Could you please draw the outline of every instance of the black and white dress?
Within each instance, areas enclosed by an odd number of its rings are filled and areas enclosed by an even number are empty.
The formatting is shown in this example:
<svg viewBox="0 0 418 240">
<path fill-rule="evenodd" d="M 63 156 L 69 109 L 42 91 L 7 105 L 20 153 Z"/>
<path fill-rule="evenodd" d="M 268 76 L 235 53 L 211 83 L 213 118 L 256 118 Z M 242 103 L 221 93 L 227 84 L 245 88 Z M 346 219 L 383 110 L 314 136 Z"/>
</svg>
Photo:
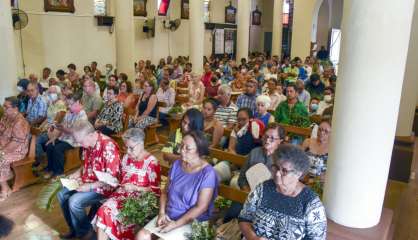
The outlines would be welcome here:
<svg viewBox="0 0 418 240">
<path fill-rule="evenodd" d="M 240 222 L 247 222 L 251 223 L 257 236 L 277 240 L 281 239 L 292 240 L 300 240 L 304 239 L 317 240 L 322 240 L 326 239 L 327 222 L 325 210 L 317 194 L 306 186 L 296 197 L 285 196 L 276 190 L 276 186 L 273 180 L 268 180 L 257 186 L 254 191 L 250 193 L 238 218 Z"/>
</svg>

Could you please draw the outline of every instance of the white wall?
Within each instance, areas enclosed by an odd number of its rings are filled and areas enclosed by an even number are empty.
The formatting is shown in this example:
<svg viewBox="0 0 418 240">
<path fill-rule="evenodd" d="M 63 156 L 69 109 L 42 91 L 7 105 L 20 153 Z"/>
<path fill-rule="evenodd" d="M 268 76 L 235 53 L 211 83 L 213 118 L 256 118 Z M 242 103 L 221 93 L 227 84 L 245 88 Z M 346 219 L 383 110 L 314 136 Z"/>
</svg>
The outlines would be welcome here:
<svg viewBox="0 0 418 240">
<path fill-rule="evenodd" d="M 50 67 L 54 73 L 58 69 L 65 69 L 69 63 L 77 64 L 77 72 L 82 72 L 82 67 L 95 60 L 99 63 L 99 68 L 103 69 L 106 62 L 115 65 L 116 57 L 116 42 L 114 33 L 109 33 L 109 27 L 98 27 L 93 11 L 93 0 L 75 0 L 75 13 L 44 12 L 44 0 L 20 0 L 20 8 L 28 14 L 29 20 L 28 26 L 21 31 L 23 46 L 23 52 L 20 47 L 20 32 L 15 30 L 15 40 L 18 58 L 19 74 L 23 78 L 23 71 L 21 55 L 22 51 L 25 64 L 26 75 L 33 73 L 40 74 L 43 67 Z M 180 18 L 180 8 L 181 0 L 172 0 L 168 17 L 157 17 L 157 0 L 147 0 L 147 17 L 134 17 L 135 31 L 134 51 L 135 60 L 144 59 L 150 59 L 156 64 L 160 58 L 164 58 L 169 55 L 176 56 L 189 54 L 189 20 L 182 19 L 181 25 L 177 31 L 172 32 L 163 28 L 162 23 L 164 19 L 175 19 Z M 253 0 L 262 12 L 262 26 L 251 26 L 250 38 L 251 40 L 250 51 L 264 51 L 264 32 L 271 31 L 272 12 L 273 0 Z M 211 0 L 211 22 L 218 23 L 224 23 L 225 17 L 225 7 L 229 4 L 230 0 Z M 156 17 L 156 32 L 154 38 L 148 38 L 146 34 L 141 31 L 145 20 Z M 212 49 L 212 32 L 208 30 L 205 33 L 204 54 L 210 56 Z M 119 0 L 109 0 L 108 14 L 114 17 L 114 6 Z M 232 5 L 237 8 L 237 0 L 232 0 Z"/>
<path fill-rule="evenodd" d="M 44 0 L 19 0 L 20 8 L 28 14 L 29 22 L 27 26 L 21 32 L 22 36 L 23 50 L 23 57 L 26 67 L 26 76 L 29 73 L 36 73 L 40 74 L 42 68 L 46 66 L 50 67 L 54 72 L 60 68 L 66 69 L 67 65 L 72 62 L 78 66 L 78 70 L 82 71 L 82 67 L 94 60 L 98 61 L 100 66 L 109 63 L 115 64 L 115 38 L 114 34 L 110 34 L 107 27 L 98 27 L 93 16 L 93 1 L 79 0 L 75 0 L 75 5 L 76 11 L 74 14 L 68 13 L 51 12 L 45 13 L 43 9 Z M 20 32 L 15 30 L 15 39 L 19 57 L 22 53 L 20 49 Z M 23 66 L 19 64 L 19 75 L 23 77 Z M 18 62 L 22 63 L 21 56 Z"/>
</svg>

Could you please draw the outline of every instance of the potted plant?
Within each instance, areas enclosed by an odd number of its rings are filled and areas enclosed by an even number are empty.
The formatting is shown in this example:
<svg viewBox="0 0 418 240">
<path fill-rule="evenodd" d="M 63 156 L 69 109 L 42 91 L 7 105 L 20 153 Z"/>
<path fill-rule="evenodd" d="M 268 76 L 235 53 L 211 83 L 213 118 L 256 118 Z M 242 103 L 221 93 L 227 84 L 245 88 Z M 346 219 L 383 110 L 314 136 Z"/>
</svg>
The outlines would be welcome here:
<svg viewBox="0 0 418 240">
<path fill-rule="evenodd" d="M 143 226 L 158 214 L 159 205 L 159 201 L 156 195 L 152 192 L 145 192 L 138 197 L 131 197 L 124 200 L 123 206 L 119 214 L 124 224 L 129 225 L 134 224 L 139 226 Z"/>
</svg>

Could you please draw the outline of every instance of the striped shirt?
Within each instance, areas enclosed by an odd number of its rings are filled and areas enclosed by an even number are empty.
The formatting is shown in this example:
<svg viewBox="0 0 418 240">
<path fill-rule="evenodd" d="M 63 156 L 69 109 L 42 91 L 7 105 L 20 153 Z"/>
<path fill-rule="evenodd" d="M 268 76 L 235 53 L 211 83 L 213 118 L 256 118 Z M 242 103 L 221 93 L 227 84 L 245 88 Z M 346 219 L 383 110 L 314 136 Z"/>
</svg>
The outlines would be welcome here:
<svg viewBox="0 0 418 240">
<path fill-rule="evenodd" d="M 38 95 L 35 99 L 30 98 L 28 103 L 27 110 L 27 117 L 26 117 L 30 124 L 38 120 L 39 119 L 47 116 L 47 112 L 48 106 L 42 96 Z"/>
<path fill-rule="evenodd" d="M 248 108 L 252 111 L 253 115 L 255 114 L 256 110 L 256 102 L 257 94 L 252 95 L 248 95 L 244 93 L 240 95 L 239 95 L 237 99 L 237 105 L 239 109 L 244 108 Z"/>
<path fill-rule="evenodd" d="M 237 114 L 238 108 L 235 104 L 231 102 L 228 106 L 225 106 L 219 105 L 215 113 L 215 118 L 221 122 L 224 128 L 230 123 L 234 123 L 233 124 L 237 122 Z"/>
</svg>

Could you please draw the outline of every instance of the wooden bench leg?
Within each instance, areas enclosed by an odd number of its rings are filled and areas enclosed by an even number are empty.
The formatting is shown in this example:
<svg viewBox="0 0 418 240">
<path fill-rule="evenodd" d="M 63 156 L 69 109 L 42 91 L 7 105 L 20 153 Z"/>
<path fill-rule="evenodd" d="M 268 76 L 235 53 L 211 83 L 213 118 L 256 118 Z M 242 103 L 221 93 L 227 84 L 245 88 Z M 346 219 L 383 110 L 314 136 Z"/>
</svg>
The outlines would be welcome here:
<svg viewBox="0 0 418 240">
<path fill-rule="evenodd" d="M 73 169 L 77 168 L 81 165 L 80 154 L 80 148 L 76 148 L 68 150 L 65 153 L 65 159 L 64 168 L 64 172 L 67 172 Z"/>
<path fill-rule="evenodd" d="M 33 174 L 32 169 L 32 163 L 28 163 L 28 164 L 21 165 L 19 166 L 15 166 L 12 168 L 14 172 L 15 176 L 12 191 L 14 192 L 18 191 L 23 187 L 34 183 L 39 179 Z"/>
<path fill-rule="evenodd" d="M 155 127 L 149 127 L 145 129 L 145 146 L 149 146 L 155 144 L 157 144 L 159 141 L 157 133 L 157 128 Z"/>
</svg>

